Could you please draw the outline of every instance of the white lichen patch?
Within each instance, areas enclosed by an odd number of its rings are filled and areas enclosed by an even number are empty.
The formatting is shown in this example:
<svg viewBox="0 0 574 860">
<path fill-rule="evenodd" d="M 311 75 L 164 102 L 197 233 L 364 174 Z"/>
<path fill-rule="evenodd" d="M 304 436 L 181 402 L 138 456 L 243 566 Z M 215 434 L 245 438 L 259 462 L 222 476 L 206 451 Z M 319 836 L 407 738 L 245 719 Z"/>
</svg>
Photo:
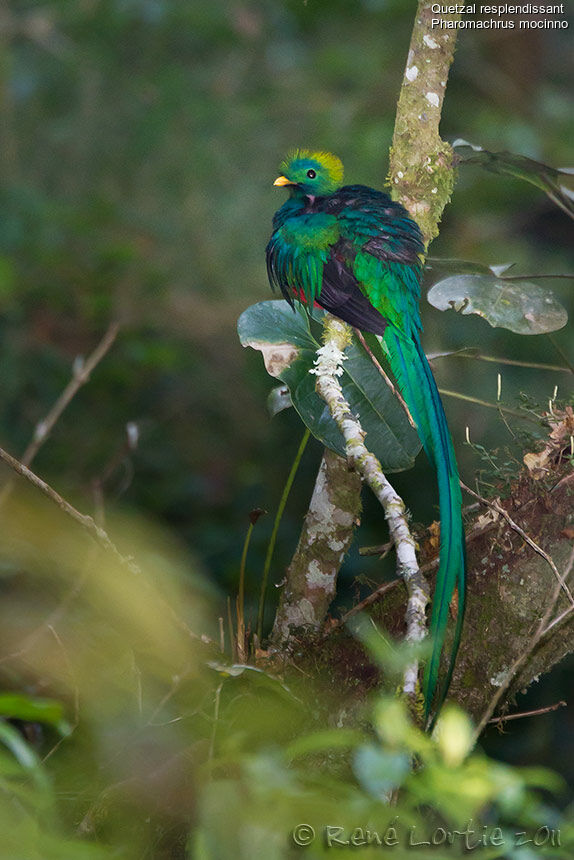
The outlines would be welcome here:
<svg viewBox="0 0 574 860">
<path fill-rule="evenodd" d="M 333 521 L 338 525 L 342 526 L 346 528 L 350 528 L 353 524 L 355 518 L 352 512 L 339 509 L 335 509 L 333 517 Z"/>
<path fill-rule="evenodd" d="M 314 607 L 308 599 L 302 598 L 291 610 L 288 620 L 287 629 L 289 625 L 294 625 L 300 627 L 308 625 L 313 625 L 317 623 Z"/>
<path fill-rule="evenodd" d="M 339 552 L 344 548 L 345 544 L 343 541 L 333 539 L 328 541 L 328 547 L 334 552 Z"/>
<path fill-rule="evenodd" d="M 424 42 L 426 46 L 433 50 L 439 48 L 439 43 L 430 36 L 425 34 L 423 38 L 423 42 Z"/>
<path fill-rule="evenodd" d="M 413 82 L 417 78 L 418 74 L 418 68 L 416 65 L 410 67 L 406 69 L 405 76 L 409 82 Z"/>
<path fill-rule="evenodd" d="M 323 588 L 327 587 L 332 588 L 332 576 L 329 574 L 325 574 L 316 560 L 312 560 L 309 564 L 306 573 L 306 578 L 308 586 L 313 587 L 318 587 Z"/>
<path fill-rule="evenodd" d="M 331 535 L 335 529 L 333 521 L 334 505 L 330 502 L 326 477 L 326 469 L 325 462 L 323 461 L 317 478 L 315 487 L 310 504 L 309 512 L 312 516 L 308 529 L 308 541 L 311 546 L 318 539 L 323 540 Z"/>
<path fill-rule="evenodd" d="M 506 681 L 508 673 L 508 669 L 504 667 L 500 672 L 496 673 L 493 677 L 490 678 L 490 685 L 497 687 L 501 687 Z"/>
<path fill-rule="evenodd" d="M 439 107 L 439 97 L 436 93 L 432 92 L 428 92 L 425 97 L 428 102 L 435 107 Z"/>
</svg>

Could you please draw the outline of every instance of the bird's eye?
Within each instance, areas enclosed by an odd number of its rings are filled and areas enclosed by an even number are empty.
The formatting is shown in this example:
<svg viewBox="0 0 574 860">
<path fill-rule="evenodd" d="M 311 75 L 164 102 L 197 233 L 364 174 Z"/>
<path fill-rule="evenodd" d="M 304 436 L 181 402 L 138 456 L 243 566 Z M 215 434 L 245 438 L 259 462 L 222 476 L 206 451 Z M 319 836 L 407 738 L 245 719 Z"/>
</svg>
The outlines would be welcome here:
<svg viewBox="0 0 574 860">
<path fill-rule="evenodd" d="M 312 169 L 309 169 L 307 172 L 307 177 L 310 179 L 314 179 L 316 176 L 316 171 Z"/>
</svg>

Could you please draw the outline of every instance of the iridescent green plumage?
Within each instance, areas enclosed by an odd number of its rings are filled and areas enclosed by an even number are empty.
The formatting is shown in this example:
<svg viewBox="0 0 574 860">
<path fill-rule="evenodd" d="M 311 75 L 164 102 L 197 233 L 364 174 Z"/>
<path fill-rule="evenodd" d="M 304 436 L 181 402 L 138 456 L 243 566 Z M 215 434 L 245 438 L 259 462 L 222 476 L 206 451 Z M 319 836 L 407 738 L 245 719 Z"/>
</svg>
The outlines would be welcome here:
<svg viewBox="0 0 574 860">
<path fill-rule="evenodd" d="M 440 560 L 432 608 L 431 633 L 434 638 L 433 651 L 424 673 L 427 716 L 437 687 L 440 660 L 448 621 L 448 608 L 456 585 L 459 593 L 458 612 L 450 663 L 438 704 L 446 694 L 459 642 L 463 618 L 465 564 L 460 485 L 455 456 L 440 397 L 419 339 L 421 324 L 419 311 L 420 285 L 424 247 L 420 230 L 404 208 L 382 193 L 362 185 L 341 186 L 344 171 L 340 160 L 328 153 L 297 150 L 281 164 L 282 175 L 275 184 L 289 187 L 290 197 L 273 218 L 273 233 L 267 248 L 267 264 L 271 286 L 278 286 L 291 305 L 296 298 L 310 305 L 314 302 L 359 329 L 379 335 L 394 375 L 416 423 L 424 449 L 437 471 L 441 525 Z"/>
</svg>

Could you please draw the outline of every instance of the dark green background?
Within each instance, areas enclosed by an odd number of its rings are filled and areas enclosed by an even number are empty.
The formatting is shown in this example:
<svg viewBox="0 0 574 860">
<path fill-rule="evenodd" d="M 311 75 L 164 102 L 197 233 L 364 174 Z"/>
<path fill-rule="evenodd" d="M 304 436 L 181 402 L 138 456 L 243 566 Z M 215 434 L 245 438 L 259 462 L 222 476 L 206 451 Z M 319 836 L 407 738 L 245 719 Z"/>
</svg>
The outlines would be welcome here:
<svg viewBox="0 0 574 860">
<path fill-rule="evenodd" d="M 11 0 L 0 17 L 0 326 L 0 442 L 17 455 L 66 383 L 75 357 L 90 351 L 113 316 L 123 322 L 119 342 L 69 408 L 34 466 L 85 511 L 94 509 L 93 484 L 106 473 L 105 498 L 151 514 L 184 536 L 206 577 L 217 584 L 221 598 L 235 594 L 239 559 L 249 510 L 258 505 L 273 513 L 303 429 L 293 411 L 268 420 L 264 401 L 273 382 L 264 373 L 260 355 L 242 350 L 234 327 L 242 309 L 269 296 L 263 257 L 272 215 L 284 196 L 271 185 L 283 153 L 295 144 L 333 150 L 344 159 L 348 180 L 382 187 L 415 4 L 404 0 L 224 2 L 220 0 L 91 0 L 24 3 Z M 571 165 L 574 134 L 572 30 L 461 32 L 444 107 L 442 130 L 446 138 L 462 137 L 494 150 L 510 150 L 559 166 Z M 517 273 L 574 272 L 572 222 L 533 186 L 464 167 L 432 253 L 490 263 L 517 262 Z M 442 314 L 426 305 L 424 345 L 428 352 L 471 345 L 495 355 L 558 363 L 562 361 L 544 336 L 524 338 L 491 328 L 481 319 Z M 463 444 L 466 424 L 474 442 L 494 447 L 511 441 L 495 412 L 448 399 L 446 405 L 464 477 L 469 483 L 482 461 Z M 573 737 L 572 710 L 539 720 L 525 739 L 504 743 L 507 754 L 561 766 L 567 761 L 564 738 Z M 277 582 L 294 547 L 321 451 L 314 443 L 308 448 L 279 536 L 272 579 Z M 490 400 L 496 399 L 497 366 L 451 357 L 435 364 L 440 385 Z M 513 406 L 521 390 L 545 404 L 557 383 L 564 398 L 573 391 L 569 376 L 503 367 L 503 399 Z M 422 458 L 416 471 L 398 476 L 397 485 L 420 522 L 433 517 L 434 481 Z M 250 593 L 256 594 L 272 516 L 258 523 L 247 570 Z M 386 534 L 379 511 L 368 501 L 360 543 L 382 542 Z M 563 667 L 533 693 L 538 704 L 556 699 L 569 677 Z M 124 443 L 126 422 L 136 422 L 141 430 L 138 451 L 111 471 Z M 358 573 L 379 580 L 379 564 L 360 561 L 355 548 L 345 569 L 347 587 Z M 554 281 L 555 289 L 572 311 L 572 281 Z M 573 360 L 571 328 L 556 335 Z M 556 732 L 562 736 L 560 758 L 549 762 Z"/>
</svg>

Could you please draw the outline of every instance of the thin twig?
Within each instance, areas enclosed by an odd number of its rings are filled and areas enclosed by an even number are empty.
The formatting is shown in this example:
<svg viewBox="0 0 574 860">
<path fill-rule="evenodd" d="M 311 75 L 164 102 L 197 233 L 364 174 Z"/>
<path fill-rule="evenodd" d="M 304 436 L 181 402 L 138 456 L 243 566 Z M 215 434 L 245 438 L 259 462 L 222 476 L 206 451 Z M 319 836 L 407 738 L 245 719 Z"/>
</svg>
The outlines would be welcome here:
<svg viewBox="0 0 574 860">
<path fill-rule="evenodd" d="M 520 360 L 482 354 L 472 348 L 465 348 L 465 349 L 428 354 L 427 355 L 428 362 L 443 358 L 456 357 L 492 363 L 520 367 L 528 369 L 534 369 L 552 372 L 561 372 L 572 373 L 571 368 L 559 365 L 555 365 L 537 362 L 531 362 Z"/>
<path fill-rule="evenodd" d="M 377 602 L 379 598 L 398 585 L 401 580 L 398 579 L 383 583 L 338 619 L 331 622 L 324 635 L 328 635 L 345 624 L 350 618 Z M 473 541 L 501 526 L 499 521 L 493 521 L 484 525 L 476 526 L 466 534 L 466 542 L 467 546 Z M 392 541 L 379 546 L 359 548 L 360 556 L 383 556 L 392 545 Z M 426 574 L 438 566 L 439 558 L 438 554 L 420 567 L 421 573 Z M 467 512 L 480 504 L 465 506 L 462 512 Z M 523 507 L 528 506 L 533 500 L 529 500 Z"/>
<path fill-rule="evenodd" d="M 53 502 L 60 510 L 77 523 L 91 536 L 100 547 L 114 557 L 118 563 L 145 582 L 141 569 L 131 557 L 122 554 L 104 529 L 96 523 L 92 517 L 81 513 L 46 482 L 38 476 L 22 463 L 0 447 L 0 459 L 19 475 L 27 480 Z M 186 632 L 190 637 L 204 641 L 209 641 L 208 637 L 204 635 L 200 637 L 191 630 L 186 623 L 175 611 L 168 602 L 158 597 L 166 607 L 178 626 Z"/>
<path fill-rule="evenodd" d="M 495 724 L 528 717 L 542 715 L 558 710 L 559 708 L 567 706 L 567 701 L 562 700 L 552 705 L 541 708 L 507 715 L 500 715 L 496 717 L 493 717 L 487 722 Z"/>
<path fill-rule="evenodd" d="M 525 274 L 509 276 L 511 275 L 505 275 L 497 276 L 499 280 L 512 281 L 516 281 L 538 279 L 561 279 L 574 280 L 574 273 L 547 273 L 545 274 Z"/>
<path fill-rule="evenodd" d="M 55 425 L 80 388 L 88 382 L 92 372 L 107 353 L 113 344 L 119 331 L 119 324 L 114 321 L 108 327 L 101 340 L 85 362 L 75 362 L 72 378 L 44 418 L 38 422 L 35 428 L 32 439 L 26 448 L 20 462 L 25 466 L 30 466 L 40 449 L 48 439 Z M 13 488 L 13 481 L 8 481 L 0 491 L 0 507 L 5 502 Z"/>
<path fill-rule="evenodd" d="M 499 403 L 495 403 L 487 401 L 457 392 L 440 388 L 438 388 L 441 395 L 461 400 L 485 407 L 503 411 L 507 413 L 529 422 L 534 423 L 539 427 L 543 424 L 548 423 L 542 418 L 536 418 L 529 414 L 514 408 L 504 406 Z"/>
<path fill-rule="evenodd" d="M 392 542 L 387 542 L 383 544 L 372 546 L 359 547 L 359 555 L 363 557 L 368 557 L 375 556 L 384 557 L 392 546 Z M 497 526 L 497 522 L 493 521 L 483 526 L 475 526 L 472 531 L 466 534 L 466 544 L 488 532 Z M 462 510 L 463 515 L 470 513 L 479 508 L 479 502 L 466 506 Z M 426 527 L 422 533 L 415 533 L 415 537 L 420 541 L 431 531 Z M 529 500 L 523 507 L 531 503 Z"/>
<path fill-rule="evenodd" d="M 90 573 L 90 563 L 88 563 L 85 569 L 77 579 L 69 590 L 63 597 L 57 607 L 49 614 L 47 618 L 26 636 L 17 650 L 0 657 L 0 665 L 20 658 L 30 651 L 39 640 L 45 633 L 47 629 L 54 627 L 64 616 L 70 605 L 79 596 L 82 591 Z M 97 548 L 92 543 L 91 550 L 97 552 Z"/>
<path fill-rule="evenodd" d="M 325 636 L 327 636 L 337 629 L 345 625 L 349 619 L 378 601 L 379 598 L 396 587 L 404 580 L 398 578 L 387 582 L 383 583 L 338 619 L 331 621 L 328 627 L 325 631 Z M 439 565 L 439 555 L 437 554 L 434 558 L 419 567 L 419 572 L 423 575 L 433 572 Z"/>
<path fill-rule="evenodd" d="M 574 611 L 572 606 L 551 623 L 549 622 L 561 592 L 563 584 L 569 575 L 574 564 L 574 546 L 573 548 L 563 574 L 556 586 L 548 606 L 528 646 L 514 662 L 506 673 L 504 680 L 497 690 L 475 730 L 474 741 L 476 743 L 482 732 L 491 719 L 493 712 L 521 668 L 536 648 L 541 640 L 555 625 L 562 618 Z"/>
<path fill-rule="evenodd" d="M 408 419 L 411 426 L 415 429 L 418 429 L 407 404 L 398 388 L 394 384 L 368 345 L 362 333 L 359 329 L 354 329 L 355 333 L 374 365 L 393 394 L 400 403 Z"/>
<path fill-rule="evenodd" d="M 504 508 L 496 500 L 489 500 L 481 496 L 467 486 L 461 480 L 461 487 L 468 493 L 488 507 L 498 512 L 506 521 L 511 528 L 539 555 L 548 563 L 557 580 L 561 585 L 571 604 L 574 608 L 574 598 L 570 590 L 564 581 L 556 566 L 551 556 L 544 550 L 515 522 Z"/>
<path fill-rule="evenodd" d="M 225 651 L 225 634 L 224 627 L 223 618 L 221 615 L 218 620 L 219 622 L 219 638 L 220 650 L 223 655 Z"/>
<path fill-rule="evenodd" d="M 210 763 L 212 762 L 214 757 L 216 736 L 219 718 L 221 692 L 224 684 L 223 680 L 216 689 L 214 699 L 214 711 L 212 731 L 209 746 L 208 759 Z"/>
<path fill-rule="evenodd" d="M 232 618 L 231 601 L 229 594 L 227 597 L 227 619 L 229 636 L 230 646 L 230 657 L 233 662 L 236 662 L 237 656 L 237 645 L 235 637 Z"/>
<path fill-rule="evenodd" d="M 119 331 L 119 322 L 113 321 L 109 326 L 98 345 L 84 362 L 77 362 L 74 367 L 73 376 L 46 416 L 36 426 L 33 439 L 26 449 L 21 459 L 24 465 L 30 465 L 40 448 L 46 441 L 58 420 L 80 388 L 88 382 L 93 371 L 108 352 L 116 339 Z"/>
<path fill-rule="evenodd" d="M 238 663 L 246 663 L 246 644 L 245 623 L 244 604 L 245 582 L 245 571 L 247 555 L 254 526 L 254 520 L 250 520 L 247 533 L 244 543 L 240 564 L 238 593 L 236 599 L 237 640 Z"/>
<path fill-rule="evenodd" d="M 73 721 L 68 730 L 51 748 L 42 759 L 42 765 L 58 750 L 63 743 L 69 739 L 79 724 L 80 718 L 80 694 L 77 681 L 76 673 L 64 644 L 61 638 L 55 629 L 51 624 L 46 624 L 46 628 L 50 631 L 62 653 L 63 659 L 69 674 L 73 694 L 74 708 L 74 716 Z"/>
<path fill-rule="evenodd" d="M 548 632 L 561 623 L 567 617 L 571 615 L 574 611 L 574 606 L 571 606 L 566 609 L 551 622 L 548 625 L 543 631 L 542 635 L 545 636 Z"/>
<path fill-rule="evenodd" d="M 548 333 L 547 336 L 554 348 L 566 363 L 571 373 L 574 373 L 574 365 L 567 354 L 558 342 L 556 338 L 553 333 Z"/>
<path fill-rule="evenodd" d="M 0 459 L 6 463 L 17 474 L 25 478 L 50 499 L 68 516 L 74 520 L 90 533 L 93 538 L 105 549 L 111 552 L 124 564 L 137 573 L 141 572 L 132 560 L 122 556 L 113 543 L 103 528 L 97 525 L 93 518 L 80 512 L 59 494 L 46 482 L 33 472 L 24 464 L 0 447 Z"/>
<path fill-rule="evenodd" d="M 326 636 L 330 634 L 335 630 L 345 625 L 350 618 L 364 610 L 377 601 L 381 597 L 388 592 L 394 589 L 402 580 L 396 579 L 382 584 L 344 614 L 339 618 L 331 622 L 325 632 Z"/>
</svg>

